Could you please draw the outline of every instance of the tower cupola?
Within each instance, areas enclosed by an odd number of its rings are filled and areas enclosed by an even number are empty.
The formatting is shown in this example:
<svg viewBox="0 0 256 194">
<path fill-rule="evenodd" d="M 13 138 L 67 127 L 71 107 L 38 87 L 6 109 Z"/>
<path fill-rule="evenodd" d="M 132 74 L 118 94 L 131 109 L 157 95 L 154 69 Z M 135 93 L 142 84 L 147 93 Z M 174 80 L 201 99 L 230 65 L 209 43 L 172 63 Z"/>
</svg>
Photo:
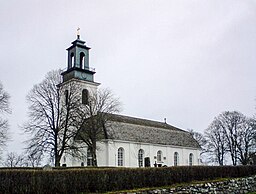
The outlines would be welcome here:
<svg viewBox="0 0 256 194">
<path fill-rule="evenodd" d="M 87 81 L 94 82 L 94 78 L 95 70 L 94 68 L 89 67 L 89 52 L 90 48 L 85 45 L 85 41 L 80 40 L 80 35 L 78 30 L 77 39 L 71 43 L 73 44 L 68 48 L 67 49 L 68 53 L 67 70 L 62 73 L 64 82 L 73 78 L 74 78 Z"/>
</svg>

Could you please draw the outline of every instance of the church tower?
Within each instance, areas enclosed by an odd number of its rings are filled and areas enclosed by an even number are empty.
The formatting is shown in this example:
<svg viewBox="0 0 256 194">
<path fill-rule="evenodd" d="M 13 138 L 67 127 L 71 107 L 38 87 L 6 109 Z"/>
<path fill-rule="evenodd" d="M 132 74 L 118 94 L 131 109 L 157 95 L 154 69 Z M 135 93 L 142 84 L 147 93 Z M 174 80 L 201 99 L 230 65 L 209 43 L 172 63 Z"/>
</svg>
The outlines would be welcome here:
<svg viewBox="0 0 256 194">
<path fill-rule="evenodd" d="M 80 87 L 81 91 L 82 99 L 85 94 L 86 96 L 91 92 L 97 91 L 97 87 L 101 84 L 94 82 L 94 74 L 96 73 L 94 68 L 89 67 L 89 52 L 90 48 L 85 45 L 85 41 L 81 40 L 80 37 L 79 32 L 78 30 L 77 39 L 70 44 L 72 44 L 68 49 L 67 47 L 68 54 L 67 65 L 67 69 L 61 74 L 63 79 L 61 86 L 65 88 L 72 83 Z"/>
</svg>

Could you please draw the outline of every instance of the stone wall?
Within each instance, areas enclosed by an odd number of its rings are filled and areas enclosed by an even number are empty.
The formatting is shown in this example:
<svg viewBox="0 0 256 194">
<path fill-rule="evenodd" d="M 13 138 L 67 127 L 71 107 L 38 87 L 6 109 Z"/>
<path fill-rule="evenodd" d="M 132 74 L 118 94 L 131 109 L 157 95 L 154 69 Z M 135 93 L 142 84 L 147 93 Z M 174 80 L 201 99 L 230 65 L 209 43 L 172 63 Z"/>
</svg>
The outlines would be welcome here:
<svg viewBox="0 0 256 194">
<path fill-rule="evenodd" d="M 237 178 L 224 181 L 214 182 L 210 182 L 198 184 L 194 184 L 185 186 L 180 186 L 175 188 L 161 189 L 152 190 L 148 191 L 145 191 L 137 192 L 143 194 L 148 193 L 155 194 L 153 193 L 162 194 L 167 194 L 171 193 L 176 194 L 200 194 L 204 193 L 211 194 L 244 194 L 249 192 L 256 191 L 256 175 L 254 176 L 242 178 Z"/>
</svg>

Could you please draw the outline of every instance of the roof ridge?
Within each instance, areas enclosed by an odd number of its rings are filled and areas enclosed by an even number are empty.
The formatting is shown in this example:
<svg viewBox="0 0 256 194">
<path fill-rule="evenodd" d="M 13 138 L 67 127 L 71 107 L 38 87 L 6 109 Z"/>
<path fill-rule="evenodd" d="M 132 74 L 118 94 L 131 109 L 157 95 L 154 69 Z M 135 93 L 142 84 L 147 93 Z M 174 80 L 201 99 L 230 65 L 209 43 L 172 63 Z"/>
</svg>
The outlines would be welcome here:
<svg viewBox="0 0 256 194">
<path fill-rule="evenodd" d="M 110 115 L 111 115 L 110 120 L 118 122 L 123 122 L 132 124 L 143 125 L 154 127 L 158 127 L 166 129 L 178 131 L 183 132 L 188 132 L 184 130 L 177 127 L 176 127 L 164 122 L 157 121 L 141 118 L 134 117 L 125 115 L 109 113 L 106 113 Z"/>
</svg>

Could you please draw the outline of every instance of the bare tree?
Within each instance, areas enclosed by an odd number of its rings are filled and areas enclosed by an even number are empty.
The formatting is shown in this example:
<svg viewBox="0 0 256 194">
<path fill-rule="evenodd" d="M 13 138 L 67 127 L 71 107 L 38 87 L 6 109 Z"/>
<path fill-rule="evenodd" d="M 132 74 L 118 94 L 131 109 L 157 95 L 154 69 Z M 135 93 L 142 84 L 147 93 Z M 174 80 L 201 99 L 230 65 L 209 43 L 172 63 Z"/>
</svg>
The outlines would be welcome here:
<svg viewBox="0 0 256 194">
<path fill-rule="evenodd" d="M 248 165 L 250 162 L 251 156 L 254 152 L 255 154 L 256 147 L 255 143 L 256 127 L 256 120 L 252 118 L 246 118 L 245 122 L 243 123 L 242 130 L 239 130 L 238 135 L 237 141 L 238 157 L 239 162 L 243 165 Z"/>
<path fill-rule="evenodd" d="M 233 165 L 237 165 L 238 159 L 238 146 L 237 148 L 238 142 L 239 134 L 241 134 L 244 129 L 244 124 L 246 120 L 245 116 L 243 114 L 236 111 L 231 111 L 233 112 L 227 111 L 219 115 L 218 118 L 220 125 L 224 132 L 226 138 L 228 149 L 229 152 L 231 157 L 232 163 Z"/>
<path fill-rule="evenodd" d="M 194 129 L 190 129 L 188 130 L 196 141 L 197 141 L 201 148 L 201 153 L 199 154 L 203 154 L 207 151 L 206 150 L 207 141 L 203 134 L 200 133 L 193 130 Z"/>
<path fill-rule="evenodd" d="M 93 157 L 93 165 L 97 165 L 96 154 L 96 142 L 105 137 L 104 128 L 107 124 L 107 121 L 111 113 L 118 112 L 120 103 L 109 90 L 101 90 L 93 92 L 93 91 L 88 95 L 87 104 L 82 104 L 81 93 L 82 89 L 80 84 L 74 81 L 66 82 L 65 84 L 61 83 L 61 70 L 49 72 L 41 83 L 35 85 L 28 95 L 27 99 L 29 103 L 29 121 L 24 126 L 25 132 L 30 133 L 32 138 L 27 141 L 28 145 L 27 149 L 28 149 L 30 153 L 40 153 L 44 154 L 49 153 L 52 158 L 54 158 L 55 166 L 60 166 L 60 161 L 64 153 L 79 156 L 84 145 L 75 143 L 74 138 L 77 137 L 77 132 L 83 131 L 83 133 L 79 133 L 81 139 L 85 142 Z"/>
<path fill-rule="evenodd" d="M 88 103 L 79 110 L 77 118 L 79 118 L 74 126 L 78 130 L 77 138 L 83 141 L 87 145 L 89 153 L 92 157 L 92 166 L 97 166 L 97 159 L 96 152 L 97 148 L 96 143 L 104 139 L 109 139 L 111 135 L 106 129 L 111 127 L 111 121 L 112 113 L 118 113 L 121 109 L 121 105 L 118 98 L 114 97 L 111 91 L 107 89 L 99 89 L 89 95 Z"/>
<path fill-rule="evenodd" d="M 5 161 L 3 163 L 4 166 L 9 167 L 36 167 L 40 166 L 42 157 L 41 153 L 33 154 L 26 152 L 19 154 L 18 154 L 15 152 L 8 152 Z"/>
<path fill-rule="evenodd" d="M 212 123 L 208 128 L 205 133 L 208 140 L 209 151 L 215 151 L 220 165 L 223 165 L 224 155 L 229 152 L 233 165 L 237 165 L 238 162 L 244 165 L 249 164 L 251 153 L 254 153 L 256 148 L 255 145 L 256 123 L 255 120 L 256 119 L 248 118 L 241 113 L 235 111 L 229 112 L 231 111 L 226 111 L 217 116 Z"/>
<path fill-rule="evenodd" d="M 27 166 L 33 167 L 37 167 L 41 165 L 41 162 L 43 157 L 43 153 L 40 152 L 32 153 L 28 151 L 29 152 L 24 153 L 24 165 Z"/>
<path fill-rule="evenodd" d="M 60 161 L 64 153 L 67 154 L 78 155 L 83 147 L 82 145 L 74 143 L 74 137 L 77 137 L 77 130 L 81 131 L 81 128 L 91 128 L 90 133 L 84 132 L 82 137 L 84 141 L 93 155 L 93 158 L 96 162 L 96 141 L 104 137 L 99 135 L 102 131 L 102 124 L 106 124 L 107 117 L 105 113 L 110 113 L 117 112 L 119 103 L 113 96 L 109 90 L 103 90 L 99 92 L 92 92 L 88 97 L 88 104 L 81 104 L 81 93 L 82 90 L 81 85 L 74 82 L 68 82 L 62 85 L 61 70 L 49 72 L 41 83 L 35 85 L 28 95 L 27 99 L 29 103 L 29 121 L 24 126 L 25 132 L 29 133 L 33 137 L 27 140 L 29 154 L 30 153 L 35 153 L 50 154 L 51 158 L 53 158 L 56 166 L 60 166 Z"/>
<path fill-rule="evenodd" d="M 3 89 L 3 86 L 0 82 L 0 114 L 9 113 L 10 113 L 9 103 L 9 99 L 10 97 L 8 93 Z M 2 151 L 3 147 L 7 146 L 6 145 L 7 140 L 9 139 L 8 136 L 8 121 L 5 119 L 0 117 L 0 151 Z"/>
<path fill-rule="evenodd" d="M 23 155 L 18 155 L 18 154 L 14 152 L 11 152 L 7 154 L 7 157 L 4 163 L 4 166 L 9 167 L 20 167 L 24 166 L 24 159 Z"/>
<path fill-rule="evenodd" d="M 71 126 L 73 125 L 72 123 L 75 119 L 75 113 L 79 107 L 77 106 L 79 101 L 77 93 L 78 91 L 74 84 L 70 87 L 71 89 L 70 94 L 66 100 L 66 103 L 61 103 L 63 96 L 61 93 L 62 91 L 59 87 L 61 83 L 62 79 L 61 74 L 61 70 L 56 70 L 48 73 L 45 78 L 42 82 L 34 86 L 33 88 L 27 96 L 27 98 L 29 105 L 29 120 L 24 126 L 25 132 L 29 133 L 32 138 L 27 141 L 28 146 L 27 148 L 30 153 L 35 153 L 50 154 L 50 157 L 54 159 L 55 166 L 59 166 L 61 158 L 64 152 L 68 153 L 67 152 L 73 149 L 76 149 L 72 143 L 71 139 L 75 136 L 76 133 Z"/>
<path fill-rule="evenodd" d="M 192 129 L 189 129 L 188 132 L 191 133 L 191 134 L 196 141 L 197 141 L 201 148 L 200 157 L 201 162 L 203 163 L 203 162 L 205 158 L 205 153 L 207 153 L 207 141 L 205 137 L 202 133 L 197 132 Z"/>
<path fill-rule="evenodd" d="M 214 161 L 217 161 L 220 166 L 224 165 L 224 161 L 226 153 L 227 153 L 227 144 L 225 136 L 225 134 L 222 127 L 221 128 L 221 124 L 217 118 L 215 118 L 213 122 L 210 125 L 205 131 L 205 135 L 207 142 L 207 152 L 213 157 Z"/>
</svg>

